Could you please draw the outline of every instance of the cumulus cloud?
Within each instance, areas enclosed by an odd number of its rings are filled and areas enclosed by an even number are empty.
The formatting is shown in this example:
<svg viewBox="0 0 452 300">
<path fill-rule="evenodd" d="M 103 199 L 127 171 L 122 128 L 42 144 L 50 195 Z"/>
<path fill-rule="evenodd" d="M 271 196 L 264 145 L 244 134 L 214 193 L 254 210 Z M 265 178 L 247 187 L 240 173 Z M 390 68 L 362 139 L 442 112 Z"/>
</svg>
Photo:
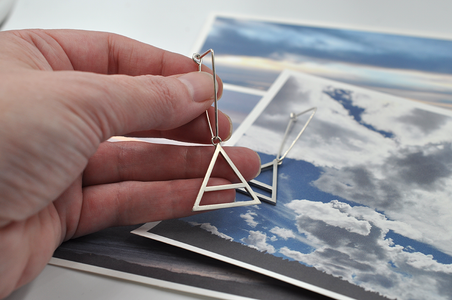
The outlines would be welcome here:
<svg viewBox="0 0 452 300">
<path fill-rule="evenodd" d="M 242 239 L 243 242 L 247 244 L 247 245 L 260 251 L 267 251 L 267 252 L 272 254 L 276 252 L 275 247 L 267 243 L 267 236 L 265 232 L 257 231 L 249 231 L 249 233 L 248 237 Z"/>
<path fill-rule="evenodd" d="M 362 220 L 358 220 L 343 213 L 338 209 L 331 209 L 327 206 L 320 202 L 313 202 L 305 200 L 295 200 L 285 206 L 292 209 L 296 213 L 310 216 L 311 219 L 316 220 L 321 220 L 329 225 L 338 227 L 346 229 L 348 231 L 360 234 L 361 235 L 367 235 L 370 233 L 371 225 L 366 221 Z M 333 205 L 339 203 L 330 203 Z"/>
<path fill-rule="evenodd" d="M 287 240 L 290 238 L 295 238 L 295 234 L 292 232 L 293 231 L 288 229 L 277 227 L 278 226 L 271 228 L 270 232 L 276 235 L 285 240 Z"/>
<path fill-rule="evenodd" d="M 258 222 L 254 220 L 254 217 L 258 214 L 250 210 L 248 210 L 246 214 L 240 214 L 240 217 L 245 220 L 245 221 L 250 227 L 255 228 L 258 224 Z"/>
<path fill-rule="evenodd" d="M 402 299 L 423 299 L 430 298 L 447 299 L 450 294 L 450 288 L 444 283 L 452 279 L 452 265 L 439 263 L 433 256 L 413 251 L 396 244 L 390 239 L 386 238 L 386 233 L 390 230 L 399 230 L 415 236 L 420 233 L 401 222 L 388 220 L 384 215 L 367 207 L 350 205 L 336 200 L 329 203 L 323 203 L 304 200 L 294 200 L 285 206 L 290 208 L 297 214 L 296 223 L 299 233 L 304 234 L 319 246 L 315 251 L 306 254 L 284 246 L 278 251 L 286 256 L 314 267 L 327 273 L 364 287 L 370 290 L 377 291 L 387 296 Z M 350 219 L 354 219 L 357 225 L 361 221 L 367 222 L 370 227 L 369 233 L 364 235 L 359 232 L 348 230 Z M 331 222 L 332 216 L 337 217 L 337 222 Z M 324 214 L 328 217 L 324 220 L 320 217 Z"/>
<path fill-rule="evenodd" d="M 200 228 L 205 230 L 224 239 L 228 240 L 233 241 L 233 238 L 223 233 L 219 232 L 218 228 L 216 226 L 212 225 L 209 223 L 205 223 L 189 222 L 191 225 L 196 226 L 200 226 Z"/>
<path fill-rule="evenodd" d="M 313 184 L 321 190 L 356 203 L 362 204 L 384 212 L 390 218 L 400 222 L 394 224 L 394 231 L 413 239 L 430 244 L 452 256 L 452 241 L 447 233 L 452 231 L 452 224 L 449 220 L 452 216 L 452 204 L 449 200 L 452 192 L 452 147 L 450 142 L 435 145 L 413 146 L 401 149 L 392 153 L 378 164 L 370 165 L 358 165 L 341 168 L 324 168 L 323 173 Z M 413 228 L 418 229 L 414 233 Z"/>
</svg>

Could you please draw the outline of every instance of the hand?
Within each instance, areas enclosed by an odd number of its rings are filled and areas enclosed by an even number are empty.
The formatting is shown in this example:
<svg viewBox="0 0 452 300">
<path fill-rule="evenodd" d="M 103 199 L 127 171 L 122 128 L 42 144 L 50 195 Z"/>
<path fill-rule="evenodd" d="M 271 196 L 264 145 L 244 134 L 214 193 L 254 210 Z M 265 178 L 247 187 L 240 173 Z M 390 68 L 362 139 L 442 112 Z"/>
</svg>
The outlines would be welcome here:
<svg viewBox="0 0 452 300">
<path fill-rule="evenodd" d="M 162 137 L 197 143 L 210 143 L 210 134 L 204 113 L 213 102 L 213 79 L 207 67 L 196 73 L 197 65 L 189 58 L 168 52 L 119 36 L 107 33 L 59 30 L 47 31 L 46 30 L 0 32 L 0 299 L 32 279 L 42 270 L 56 248 L 63 241 L 115 225 L 127 225 L 190 215 L 192 207 L 213 152 L 213 147 L 191 147 L 154 144 L 139 142 L 106 142 L 112 135 Z M 228 148 L 228 154 L 248 181 L 260 171 L 259 157 L 250 150 L 242 148 Z M 212 184 L 229 183 L 235 178 L 224 162 L 219 161 L 212 176 Z M 232 202 L 235 192 L 229 191 L 206 193 L 203 199 L 206 203 Z M 220 113 L 219 118 L 221 138 L 227 139 L 231 131 L 230 119 Z M 220 96 L 222 91 L 221 79 L 217 78 Z"/>
</svg>

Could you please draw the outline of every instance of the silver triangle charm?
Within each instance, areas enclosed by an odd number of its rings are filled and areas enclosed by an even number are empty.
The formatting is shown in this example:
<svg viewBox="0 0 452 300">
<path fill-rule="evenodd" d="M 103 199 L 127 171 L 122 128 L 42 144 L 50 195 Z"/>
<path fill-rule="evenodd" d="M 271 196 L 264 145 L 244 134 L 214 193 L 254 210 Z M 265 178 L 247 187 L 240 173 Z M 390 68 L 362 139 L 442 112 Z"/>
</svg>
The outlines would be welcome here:
<svg viewBox="0 0 452 300">
<path fill-rule="evenodd" d="M 232 161 L 222 147 L 220 143 L 215 145 L 215 150 L 200 189 L 192 210 L 195 211 L 202 211 L 216 209 L 244 206 L 252 205 L 256 204 L 260 204 L 261 202 Z M 201 200 L 205 192 L 217 191 L 231 189 L 238 189 L 240 188 L 246 190 L 247 193 L 253 200 L 236 202 L 236 201 L 228 203 L 212 204 L 201 205 Z M 210 178 L 212 171 L 220 153 L 221 153 L 241 182 L 241 183 L 221 185 L 217 186 L 207 186 L 208 181 Z"/>
<path fill-rule="evenodd" d="M 270 192 L 271 196 L 271 197 L 258 193 L 256 193 L 256 194 L 260 200 L 264 201 L 271 204 L 276 205 L 277 201 L 276 196 L 277 198 L 277 189 L 278 167 L 279 163 L 278 159 L 274 159 L 272 162 L 265 164 L 261 165 L 261 170 L 268 169 L 272 167 L 273 174 L 272 179 L 272 184 L 271 186 L 257 180 L 252 180 L 250 181 L 250 185 L 255 186 L 253 187 L 259 188 L 268 192 Z"/>
<path fill-rule="evenodd" d="M 266 195 L 256 192 L 255 193 L 259 199 L 270 204 L 276 205 L 277 201 L 276 196 L 277 198 L 277 189 L 278 167 L 279 163 L 277 159 L 272 160 L 274 161 L 261 165 L 261 172 L 272 167 L 273 174 L 272 179 L 272 185 L 269 185 L 262 182 L 254 179 L 249 182 L 250 185 L 258 189 L 260 189 L 270 193 L 270 197 Z M 237 190 L 244 194 L 249 194 L 245 189 L 241 188 Z"/>
</svg>

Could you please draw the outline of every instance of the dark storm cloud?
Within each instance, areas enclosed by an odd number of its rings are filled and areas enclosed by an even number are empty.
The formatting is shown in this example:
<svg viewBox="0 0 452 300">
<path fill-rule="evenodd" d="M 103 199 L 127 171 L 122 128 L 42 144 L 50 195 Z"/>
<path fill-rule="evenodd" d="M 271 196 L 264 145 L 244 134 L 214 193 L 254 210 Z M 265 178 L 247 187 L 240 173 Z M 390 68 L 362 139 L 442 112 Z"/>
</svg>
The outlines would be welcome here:
<svg viewBox="0 0 452 300">
<path fill-rule="evenodd" d="M 362 204 L 376 209 L 397 211 L 403 208 L 404 202 L 410 199 L 404 199 L 404 194 L 413 189 L 421 189 L 429 191 L 441 191 L 444 187 L 443 179 L 452 176 L 452 147 L 450 142 L 439 145 L 427 145 L 420 147 L 399 150 L 379 165 L 370 166 L 360 165 L 338 169 L 330 168 L 324 168 L 324 173 L 313 184 L 320 189 L 353 202 Z M 382 178 L 377 178 L 373 172 L 382 173 Z"/>
<path fill-rule="evenodd" d="M 416 185 L 427 190 L 438 190 L 438 184 L 443 178 L 449 177 L 452 173 L 452 150 L 451 143 L 441 144 L 439 148 L 432 145 L 428 145 L 425 149 L 420 148 L 413 151 L 407 150 L 401 151 L 401 155 L 390 157 L 387 162 L 386 166 L 396 171 L 403 182 L 409 185 Z M 428 149 L 432 147 L 435 149 Z"/>
<path fill-rule="evenodd" d="M 330 260 L 334 258 L 334 260 L 341 261 L 340 265 L 349 265 L 360 270 L 371 270 L 370 265 L 364 265 L 358 262 L 367 261 L 382 260 L 386 258 L 386 252 L 378 245 L 378 241 L 382 239 L 382 230 L 376 226 L 372 226 L 369 235 L 364 235 L 349 231 L 343 228 L 330 225 L 323 221 L 311 219 L 310 216 L 302 215 L 297 218 L 297 226 L 300 231 L 309 233 L 321 241 L 331 249 L 337 248 L 346 249 L 345 252 L 353 252 L 353 258 L 343 256 L 341 252 L 330 250 L 321 254 L 324 256 L 329 256 Z M 343 260 L 350 260 L 346 262 Z"/>
<path fill-rule="evenodd" d="M 431 278 L 435 278 L 436 284 L 439 294 L 445 297 L 445 298 L 452 299 L 452 289 L 451 285 L 452 281 L 452 274 L 442 273 L 444 272 L 431 272 Z"/>
<path fill-rule="evenodd" d="M 374 274 L 362 273 L 357 276 L 356 279 L 363 282 L 370 283 L 387 288 L 387 289 L 395 287 L 398 280 L 394 274 L 390 274 L 390 277 L 386 274 L 383 275 L 379 274 Z"/>
<path fill-rule="evenodd" d="M 452 41 L 385 34 L 347 30 L 322 28 L 254 21 L 241 21 L 225 18 L 218 18 L 214 25 L 213 33 L 206 40 L 204 48 L 214 47 L 221 50 L 218 54 L 270 57 L 277 59 L 288 54 L 292 54 L 317 59 L 355 63 L 382 67 L 406 69 L 413 69 L 441 73 L 452 73 Z"/>
<path fill-rule="evenodd" d="M 416 108 L 411 111 L 409 115 L 406 115 L 398 118 L 398 120 L 405 123 L 415 127 L 419 129 L 426 134 L 428 134 L 438 129 L 448 121 L 450 117 L 427 111 Z"/>
<path fill-rule="evenodd" d="M 351 180 L 351 184 L 354 188 L 349 191 L 351 198 L 356 199 L 361 199 L 357 202 L 379 208 L 389 209 L 387 208 L 396 209 L 399 205 L 396 199 L 399 199 L 401 195 L 396 182 L 390 181 L 378 180 L 372 172 L 372 170 L 364 166 L 356 166 L 352 167 L 346 167 L 343 171 L 347 173 L 347 178 Z"/>
<path fill-rule="evenodd" d="M 329 262 L 329 266 L 332 266 L 337 269 L 345 268 L 345 266 L 352 269 L 367 272 L 371 272 L 376 269 L 369 264 L 361 263 L 347 254 L 330 248 L 317 251 L 317 253 L 320 257 L 325 259 Z"/>
<path fill-rule="evenodd" d="M 324 168 L 324 172 L 317 180 L 313 182 L 314 186 L 324 191 L 343 198 L 349 201 L 362 204 L 370 207 L 385 210 L 389 209 L 394 210 L 399 210 L 402 206 L 399 200 L 401 197 L 400 185 L 397 184 L 398 180 L 381 180 L 375 177 L 370 168 L 359 164 L 358 166 L 346 167 L 340 169 L 328 168 Z"/>
</svg>

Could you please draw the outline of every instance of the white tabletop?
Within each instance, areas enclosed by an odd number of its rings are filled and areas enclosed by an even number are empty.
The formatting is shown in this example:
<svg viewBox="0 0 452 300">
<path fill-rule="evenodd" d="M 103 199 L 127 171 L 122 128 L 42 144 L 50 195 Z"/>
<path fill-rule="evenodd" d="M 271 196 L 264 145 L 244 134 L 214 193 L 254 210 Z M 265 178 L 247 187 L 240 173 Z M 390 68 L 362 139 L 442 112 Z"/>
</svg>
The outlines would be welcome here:
<svg viewBox="0 0 452 300">
<path fill-rule="evenodd" d="M 158 47 L 190 56 L 194 45 L 210 13 L 215 12 L 253 16 L 315 24 L 327 24 L 350 28 L 357 28 L 375 31 L 393 32 L 452 39 L 452 20 L 449 15 L 452 10 L 452 1 L 448 0 L 385 0 L 373 1 L 351 0 L 280 0 L 276 1 L 262 0 L 214 0 L 208 1 L 188 0 L 82 0 L 72 1 L 50 0 L 18 0 L 10 16 L 3 25 L 2 30 L 33 28 L 66 28 L 108 31 L 124 35 Z M 32 299 L 206 299 L 196 296 L 67 269 L 48 265 L 36 280 L 12 294 L 7 300 Z M 0 8 L 7 6 L 12 0 L 0 0 Z"/>
</svg>

